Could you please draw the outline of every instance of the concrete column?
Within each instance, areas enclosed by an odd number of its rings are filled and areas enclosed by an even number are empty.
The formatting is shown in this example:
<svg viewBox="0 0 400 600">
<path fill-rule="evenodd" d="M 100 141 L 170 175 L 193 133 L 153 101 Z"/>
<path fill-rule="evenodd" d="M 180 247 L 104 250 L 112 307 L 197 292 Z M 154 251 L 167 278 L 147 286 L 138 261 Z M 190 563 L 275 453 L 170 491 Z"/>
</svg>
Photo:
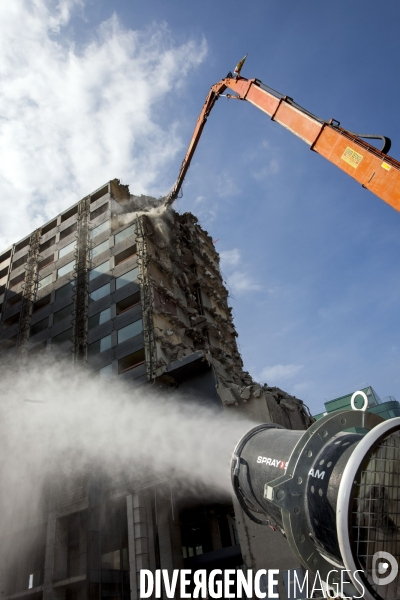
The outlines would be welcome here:
<svg viewBox="0 0 400 600">
<path fill-rule="evenodd" d="M 156 531 L 156 524 L 153 518 L 153 510 L 152 506 L 153 502 L 154 489 L 149 489 L 145 497 L 147 513 L 147 519 L 149 536 L 148 538 L 149 544 L 148 548 L 149 552 L 149 569 L 154 573 L 156 569 L 156 551 L 155 547 Z"/>
<path fill-rule="evenodd" d="M 1 598 L 3 598 L 20 590 L 17 589 L 18 561 L 18 555 L 20 554 L 21 546 L 20 539 L 15 532 L 14 535 L 10 534 L 1 538 L 0 543 L 0 592 Z"/>
<path fill-rule="evenodd" d="M 160 557 L 160 567 L 167 570 L 170 578 L 171 579 L 174 567 L 173 562 L 171 537 L 169 524 L 170 518 L 169 512 L 171 511 L 169 499 L 159 493 L 157 495 L 157 519 L 158 533 Z"/>
<path fill-rule="evenodd" d="M 150 543 L 149 536 L 152 536 L 152 528 L 149 527 L 147 502 L 145 494 L 141 493 L 135 493 L 127 497 L 128 538 L 128 546 L 130 566 L 130 574 L 131 600 L 137 600 L 140 596 L 139 592 L 140 574 L 140 569 L 150 569 Z"/>
<path fill-rule="evenodd" d="M 139 597 L 138 592 L 137 567 L 136 564 L 136 549 L 135 545 L 134 524 L 133 501 L 132 495 L 127 495 L 127 513 L 128 535 L 128 551 L 129 555 L 130 575 L 130 580 L 131 600 L 138 600 Z"/>
<path fill-rule="evenodd" d="M 43 600 L 53 600 L 53 593 L 52 591 L 53 587 L 52 583 L 55 552 L 55 544 L 56 522 L 56 515 L 54 511 L 48 513 L 45 557 L 43 591 Z"/>
<path fill-rule="evenodd" d="M 58 581 L 67 578 L 68 550 L 67 546 L 68 542 L 68 526 L 67 519 L 56 519 L 55 526 L 54 558 L 53 565 L 53 577 L 55 581 Z"/>
<path fill-rule="evenodd" d="M 172 578 L 172 573 L 174 569 L 183 569 L 182 545 L 179 521 L 178 516 L 178 508 L 174 504 L 173 496 L 170 487 L 161 490 L 157 490 L 157 516 L 160 562 L 160 568 L 168 571 L 170 582 Z M 179 598 L 179 579 L 176 591 L 176 598 Z"/>
</svg>

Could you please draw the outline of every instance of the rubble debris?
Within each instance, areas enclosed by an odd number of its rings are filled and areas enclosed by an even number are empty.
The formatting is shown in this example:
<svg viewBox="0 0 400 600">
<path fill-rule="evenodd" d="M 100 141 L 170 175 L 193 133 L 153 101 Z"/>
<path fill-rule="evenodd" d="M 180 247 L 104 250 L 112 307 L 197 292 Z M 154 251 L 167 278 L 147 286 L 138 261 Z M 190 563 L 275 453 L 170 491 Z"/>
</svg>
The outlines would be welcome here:
<svg viewBox="0 0 400 600">
<path fill-rule="evenodd" d="M 219 256 L 208 233 L 201 228 L 196 217 L 190 213 L 179 214 L 156 199 L 146 196 L 133 196 L 117 211 L 114 218 L 123 219 L 136 217 L 136 240 L 138 256 L 139 277 L 144 315 L 144 333 L 148 379 L 152 381 L 164 377 L 171 361 L 182 359 L 200 351 L 215 371 L 217 383 L 216 389 L 223 405 L 239 407 L 247 405 L 246 411 L 254 412 L 255 418 L 260 410 L 256 406 L 267 408 L 272 420 L 287 426 L 306 427 L 313 421 L 302 402 L 278 388 L 259 384 L 243 368 L 243 362 L 237 346 L 237 335 L 232 316 L 232 308 L 228 306 L 228 292 L 224 284 L 219 265 Z"/>
</svg>

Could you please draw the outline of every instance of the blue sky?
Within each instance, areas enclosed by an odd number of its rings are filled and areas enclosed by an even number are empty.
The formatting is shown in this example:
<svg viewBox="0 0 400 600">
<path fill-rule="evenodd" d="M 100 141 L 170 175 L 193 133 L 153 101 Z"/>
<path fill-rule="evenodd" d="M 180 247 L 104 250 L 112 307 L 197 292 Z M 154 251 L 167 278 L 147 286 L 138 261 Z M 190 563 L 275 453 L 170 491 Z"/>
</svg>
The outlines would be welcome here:
<svg viewBox="0 0 400 600">
<path fill-rule="evenodd" d="M 398 114 L 400 91 L 398 73 L 400 4 L 395 0 L 379 3 L 375 0 L 273 0 L 185 2 L 181 0 L 34 0 L 15 0 L 0 7 L 2 89 L 0 93 L 0 188 L 3 216 L 0 226 L 1 247 L 7 246 L 111 178 L 118 177 L 135 193 L 165 194 L 173 183 L 209 87 L 232 70 L 245 53 L 250 53 L 242 73 L 246 77 L 256 77 L 325 119 L 334 118 L 351 131 L 386 134 L 393 140 L 391 155 L 400 158 Z M 323 400 L 370 383 L 381 396 L 392 395 L 400 399 L 400 324 L 400 215 L 252 106 L 220 98 L 209 119 L 176 208 L 193 211 L 212 236 L 223 259 L 222 268 L 228 284 L 245 367 L 259 380 L 281 387 L 301 398 L 317 413 L 323 406 Z"/>
</svg>

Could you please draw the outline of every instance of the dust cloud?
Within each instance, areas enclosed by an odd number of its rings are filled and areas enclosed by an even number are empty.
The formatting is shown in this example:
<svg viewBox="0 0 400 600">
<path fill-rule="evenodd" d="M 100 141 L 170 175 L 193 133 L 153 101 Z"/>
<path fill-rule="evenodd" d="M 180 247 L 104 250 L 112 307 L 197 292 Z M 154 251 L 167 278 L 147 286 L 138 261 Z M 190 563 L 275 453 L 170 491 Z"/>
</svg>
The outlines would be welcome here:
<svg viewBox="0 0 400 600">
<path fill-rule="evenodd" d="M 65 360 L 52 365 L 36 362 L 18 370 L 14 369 L 1 372 L 0 433 L 0 512 L 1 516 L 0 532 L 15 515 L 22 515 L 39 504 L 47 484 L 61 483 L 97 469 L 109 480 L 125 480 L 139 485 L 146 480 L 173 480 L 188 486 L 223 494 L 230 493 L 230 456 L 238 440 L 254 423 L 236 413 L 198 404 L 189 398 L 178 397 L 174 391 L 159 391 L 155 385 L 133 387 L 114 378 L 107 380 L 65 364 Z"/>
<path fill-rule="evenodd" d="M 142 195 L 140 196 L 130 195 L 130 198 L 122 203 L 113 202 L 112 207 L 113 218 L 116 219 L 118 228 L 132 223 L 141 216 L 145 215 L 150 218 L 154 228 L 162 237 L 167 245 L 170 243 L 170 227 L 173 223 L 174 219 L 172 207 L 167 205 L 165 197 L 156 198 L 149 196 Z"/>
</svg>

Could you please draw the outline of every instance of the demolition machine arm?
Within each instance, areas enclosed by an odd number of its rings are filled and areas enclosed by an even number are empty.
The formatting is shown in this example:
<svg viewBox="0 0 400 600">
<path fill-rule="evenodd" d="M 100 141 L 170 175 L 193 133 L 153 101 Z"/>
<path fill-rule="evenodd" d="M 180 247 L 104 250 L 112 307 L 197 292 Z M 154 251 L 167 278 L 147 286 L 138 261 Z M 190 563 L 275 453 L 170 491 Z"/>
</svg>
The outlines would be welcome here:
<svg viewBox="0 0 400 600">
<path fill-rule="evenodd" d="M 217 99 L 228 89 L 234 93 L 224 94 L 230 98 L 249 102 L 264 112 L 274 121 L 280 124 L 307 143 L 310 149 L 316 152 L 340 168 L 366 188 L 400 212 L 400 162 L 387 155 L 391 144 L 389 138 L 379 135 L 353 133 L 341 127 L 339 122 L 332 119 L 329 122 L 319 118 L 295 103 L 292 98 L 285 96 L 263 84 L 259 79 L 233 78 L 229 72 L 227 77 L 211 87 L 200 115 L 177 179 L 166 199 L 166 204 L 172 204 L 178 196 L 207 119 Z M 382 146 L 380 150 L 368 143 L 364 139 L 382 139 Z"/>
</svg>

